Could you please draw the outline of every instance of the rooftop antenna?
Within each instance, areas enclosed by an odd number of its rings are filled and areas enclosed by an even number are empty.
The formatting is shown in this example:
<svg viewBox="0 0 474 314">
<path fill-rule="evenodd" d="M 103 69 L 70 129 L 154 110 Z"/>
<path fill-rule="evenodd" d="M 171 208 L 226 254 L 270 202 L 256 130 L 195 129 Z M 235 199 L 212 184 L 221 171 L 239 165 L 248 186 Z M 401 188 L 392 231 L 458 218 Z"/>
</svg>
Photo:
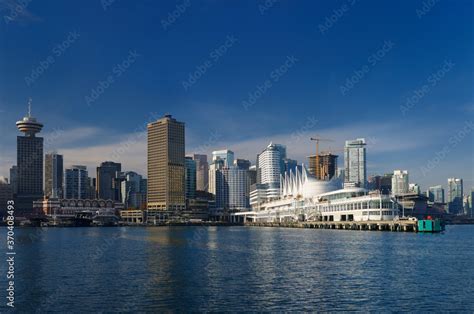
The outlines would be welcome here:
<svg viewBox="0 0 474 314">
<path fill-rule="evenodd" d="M 32 98 L 30 97 L 28 101 L 28 117 L 31 117 L 31 110 Z"/>
</svg>

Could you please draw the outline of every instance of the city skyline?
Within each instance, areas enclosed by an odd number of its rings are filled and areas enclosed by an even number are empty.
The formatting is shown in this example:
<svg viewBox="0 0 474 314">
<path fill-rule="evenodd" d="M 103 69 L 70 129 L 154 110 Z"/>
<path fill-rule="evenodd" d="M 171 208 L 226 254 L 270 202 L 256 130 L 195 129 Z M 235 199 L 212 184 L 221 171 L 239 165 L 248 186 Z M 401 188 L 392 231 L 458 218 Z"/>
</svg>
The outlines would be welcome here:
<svg viewBox="0 0 474 314">
<path fill-rule="evenodd" d="M 146 154 L 146 133 L 136 133 L 133 137 L 129 137 L 124 141 L 118 144 L 118 146 L 109 145 L 108 151 L 112 152 L 109 159 L 103 158 L 99 155 L 96 157 L 92 156 L 82 159 L 75 158 L 74 155 L 70 155 L 71 150 L 65 149 L 61 150 L 56 148 L 52 149 L 47 149 L 54 146 L 53 143 L 59 139 L 57 138 L 69 137 L 69 134 L 67 134 L 63 131 L 57 129 L 50 133 L 42 134 L 45 143 L 44 154 L 48 154 L 51 153 L 64 155 L 64 168 L 72 167 L 79 164 L 86 166 L 91 178 L 97 178 L 93 174 L 95 173 L 95 169 L 103 162 L 122 163 L 120 157 L 122 157 L 126 160 L 128 159 L 128 155 L 140 153 L 136 151 L 136 147 L 143 147 Z M 467 188 L 469 188 L 469 182 L 473 182 L 468 175 L 466 177 L 466 173 L 461 171 L 459 175 L 449 175 L 442 181 L 437 181 L 433 182 L 424 180 L 427 176 L 421 176 L 422 180 L 418 180 L 417 181 L 416 171 L 414 176 L 413 173 L 410 169 L 409 163 L 405 163 L 406 167 L 403 169 L 407 169 L 410 174 L 410 183 L 415 183 L 419 184 L 424 192 L 427 191 L 430 186 L 439 185 L 447 189 L 448 186 L 447 181 L 447 177 L 458 177 L 462 178 Z M 207 153 L 203 150 L 195 151 L 189 151 L 186 145 L 186 155 L 201 154 L 208 156 L 210 162 L 212 160 L 213 152 L 217 152 L 225 150 L 231 150 L 228 145 L 224 144 L 217 146 L 217 149 L 209 148 L 212 147 L 209 143 L 205 143 L 198 146 L 197 149 L 210 149 Z M 132 171 L 143 174 L 145 179 L 147 176 L 146 155 L 144 163 L 136 168 L 128 166 L 133 163 L 128 162 L 124 164 L 124 168 L 128 171 Z M 397 168 L 383 170 L 379 172 L 371 172 L 370 167 L 371 162 L 370 160 L 371 150 L 368 151 L 367 166 L 368 177 L 375 175 L 382 175 L 393 172 Z M 299 165 L 303 164 L 307 167 L 309 167 L 309 157 L 312 151 L 311 142 L 308 137 L 308 148 L 307 146 L 308 154 L 301 159 L 295 158 Z M 329 144 L 321 144 L 321 146 L 328 149 L 324 149 L 324 151 L 330 151 L 335 148 L 342 152 L 342 149 L 333 142 Z M 253 159 L 244 154 L 237 152 L 241 159 L 248 159 L 252 165 L 256 165 L 257 153 Z M 372 138 L 366 139 L 366 147 L 371 147 L 377 151 L 377 142 Z M 309 136 L 314 133 L 308 132 L 304 133 L 300 132 L 298 135 L 298 141 L 302 142 L 306 139 L 305 135 Z M 0 177 L 4 177 L 9 178 L 10 168 L 16 164 L 14 163 L 9 165 L 7 171 L 4 175 L 0 171 Z M 340 170 L 344 170 L 344 158 L 338 159 L 338 167 Z M 155 122 L 163 117 L 153 114 L 151 116 L 154 120 L 147 121 L 147 123 Z M 293 157 L 292 151 L 288 150 L 288 146 L 294 147 L 292 142 L 288 144 L 282 144 L 287 148 L 289 157 Z M 250 150 L 253 146 L 242 147 L 244 151 L 247 151 L 248 156 L 252 156 Z M 265 139 L 256 139 L 251 141 L 251 143 L 256 146 Z M 428 172 L 429 173 L 436 169 L 440 165 L 435 165 L 434 169 L 429 169 L 429 164 L 425 165 Z M 78 154 L 82 156 L 89 154 L 83 152 Z M 297 147 L 297 153 L 301 151 L 301 147 Z M 261 150 L 269 144 L 267 143 L 262 146 Z M 79 135 L 80 140 L 87 138 L 87 136 L 83 138 Z M 113 155 L 117 157 L 115 160 L 112 160 Z M 72 134 L 72 140 L 75 139 L 74 134 Z M 446 162 L 450 162 L 449 158 L 447 158 Z M 216 137 L 215 133 L 210 135 Z M 86 130 L 86 135 L 90 134 Z M 135 159 L 135 164 L 139 165 L 136 161 Z M 418 169 L 423 172 L 424 169 Z M 293 133 L 291 137 L 295 137 Z M 62 151 L 69 152 L 67 154 Z M 326 133 L 330 136 L 330 133 Z M 304 152 L 299 154 L 304 154 Z"/>
<path fill-rule="evenodd" d="M 394 169 L 407 169 L 413 179 L 423 187 L 446 183 L 447 177 L 463 177 L 466 186 L 474 186 L 472 166 L 474 103 L 472 93 L 472 39 L 471 17 L 463 2 L 438 2 L 420 15 L 423 1 L 404 1 L 386 4 L 370 1 L 356 1 L 342 16 L 331 19 L 346 2 L 308 3 L 302 7 L 279 2 L 261 3 L 252 2 L 235 7 L 204 0 L 199 6 L 189 3 L 177 17 L 169 20 L 169 14 L 175 12 L 177 3 L 143 3 L 129 6 L 113 1 L 104 8 L 99 2 L 72 5 L 59 2 L 47 7 L 35 2 L 28 3 L 22 15 L 4 25 L 0 32 L 5 48 L 1 50 L 0 65 L 4 74 L 0 78 L 0 175 L 6 176 L 15 159 L 13 148 L 17 129 L 10 123 L 25 115 L 27 97 L 33 97 L 33 112 L 44 124 L 45 152 L 56 150 L 66 156 L 66 166 L 87 164 L 90 174 L 101 161 L 110 160 L 120 162 L 128 169 L 145 174 L 146 124 L 169 112 L 187 123 L 187 153 L 205 153 L 226 148 L 234 150 L 240 157 L 251 160 L 271 141 L 287 145 L 290 158 L 307 163 L 306 157 L 313 153 L 309 137 L 316 135 L 333 138 L 335 142 L 321 148 L 342 148 L 345 140 L 361 137 L 367 140 L 368 175 L 390 173 Z M 87 24 L 81 14 L 61 14 L 81 9 L 89 12 Z M 118 75 L 109 87 L 101 84 L 111 73 Z M 237 23 L 235 16 L 246 17 L 246 24 Z M 91 46 L 101 47 L 101 53 L 91 50 Z M 9 16 L 10 12 L 7 7 L 1 14 Z M 463 135 L 450 141 L 458 133 Z M 116 150 L 125 147 L 124 153 Z"/>
</svg>

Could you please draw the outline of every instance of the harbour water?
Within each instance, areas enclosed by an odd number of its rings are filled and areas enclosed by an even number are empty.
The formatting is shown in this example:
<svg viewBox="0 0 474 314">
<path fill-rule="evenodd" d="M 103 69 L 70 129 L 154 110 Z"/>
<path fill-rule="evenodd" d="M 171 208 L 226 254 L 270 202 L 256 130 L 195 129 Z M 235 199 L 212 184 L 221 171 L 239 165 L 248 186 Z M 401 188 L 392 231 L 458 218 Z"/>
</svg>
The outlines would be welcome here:
<svg viewBox="0 0 474 314">
<path fill-rule="evenodd" d="M 109 228 L 16 228 L 15 310 L 19 312 L 153 312 L 166 310 L 179 311 L 329 311 L 340 310 L 373 311 L 439 311 L 474 312 L 474 226 L 448 226 L 443 234 L 429 234 L 251 227 L 197 227 Z M 6 262 L 0 264 L 2 293 L 1 312 L 5 312 Z M 6 250 L 5 241 L 1 241 L 2 252 Z M 1 227 L 0 232 L 6 235 L 6 229 Z"/>
</svg>

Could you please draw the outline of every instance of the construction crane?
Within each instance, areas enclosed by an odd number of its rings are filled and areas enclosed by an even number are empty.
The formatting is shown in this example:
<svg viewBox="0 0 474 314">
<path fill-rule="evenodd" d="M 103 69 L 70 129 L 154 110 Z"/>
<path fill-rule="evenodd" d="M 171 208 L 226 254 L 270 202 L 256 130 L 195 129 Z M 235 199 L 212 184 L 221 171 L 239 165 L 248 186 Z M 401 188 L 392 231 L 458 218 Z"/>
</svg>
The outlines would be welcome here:
<svg viewBox="0 0 474 314">
<path fill-rule="evenodd" d="M 311 141 L 315 141 L 316 143 L 316 156 L 320 155 L 319 154 L 319 142 L 323 142 L 321 141 L 328 142 L 333 142 L 333 140 L 331 139 L 325 139 L 318 137 L 311 137 L 310 139 Z"/>
<path fill-rule="evenodd" d="M 322 177 L 322 175 L 320 174 L 324 173 L 324 169 L 318 169 L 316 168 L 320 167 L 319 153 L 319 143 L 324 141 L 325 142 L 333 142 L 333 140 L 331 139 L 327 139 L 321 138 L 318 136 L 314 137 L 311 137 L 310 140 L 316 142 L 316 153 L 315 158 L 314 173 L 316 176 L 319 172 L 320 175 L 318 176 Z"/>
</svg>

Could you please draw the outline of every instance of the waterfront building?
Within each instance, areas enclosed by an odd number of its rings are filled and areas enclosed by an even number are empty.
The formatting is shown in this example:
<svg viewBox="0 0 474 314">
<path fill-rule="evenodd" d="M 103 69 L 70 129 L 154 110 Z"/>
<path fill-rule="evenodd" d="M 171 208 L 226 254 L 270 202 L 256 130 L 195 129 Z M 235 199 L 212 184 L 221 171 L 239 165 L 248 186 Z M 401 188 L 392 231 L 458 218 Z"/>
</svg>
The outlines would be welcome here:
<svg viewBox="0 0 474 314">
<path fill-rule="evenodd" d="M 185 195 L 185 126 L 183 122 L 179 122 L 170 115 L 165 115 L 164 117 L 152 123 L 148 123 L 148 148 L 147 152 L 148 182 L 147 204 L 148 210 L 148 216 L 153 215 L 158 215 L 164 211 L 180 211 L 185 210 L 186 206 Z"/>
<path fill-rule="evenodd" d="M 213 151 L 212 154 L 212 161 L 214 162 L 218 159 L 223 160 L 225 168 L 226 167 L 228 167 L 233 166 L 234 162 L 234 152 L 229 150 L 221 150 L 217 151 Z"/>
<path fill-rule="evenodd" d="M 345 142 L 344 152 L 345 178 L 345 183 L 348 183 L 347 186 L 356 186 L 364 188 L 366 187 L 367 177 L 366 154 L 366 142 L 364 138 L 360 138 L 355 140 L 349 140 Z"/>
<path fill-rule="evenodd" d="M 428 188 L 427 195 L 429 202 L 434 203 L 445 203 L 445 199 L 444 190 L 442 186 L 440 185 L 436 185 L 438 186 L 433 186 Z"/>
<path fill-rule="evenodd" d="M 284 171 L 286 167 L 285 163 L 286 155 L 286 147 L 283 145 L 270 143 L 261 153 L 257 155 L 257 160 L 256 164 L 257 172 L 257 181 L 255 185 L 252 185 L 250 192 L 250 205 L 253 207 L 259 206 L 260 203 L 269 201 L 278 198 L 280 195 L 280 176 L 285 173 Z"/>
<path fill-rule="evenodd" d="M 196 196 L 197 166 L 196 161 L 192 159 L 194 158 L 192 157 L 185 157 L 185 183 L 186 181 L 185 190 L 186 200 L 194 199 Z"/>
<path fill-rule="evenodd" d="M 9 172 L 10 176 L 10 180 L 9 181 L 12 188 L 13 194 L 16 195 L 18 190 L 18 167 L 15 165 L 14 165 L 10 168 Z"/>
<path fill-rule="evenodd" d="M 88 174 L 87 167 L 80 165 L 74 165 L 70 168 L 65 170 L 64 175 L 64 195 L 66 199 L 88 199 L 90 196 L 90 180 Z"/>
<path fill-rule="evenodd" d="M 146 222 L 146 211 L 139 209 L 123 209 L 121 210 L 120 211 L 120 219 L 124 222 L 132 224 L 142 224 Z"/>
<path fill-rule="evenodd" d="M 29 103 L 28 114 L 24 118 L 16 123 L 17 129 L 25 134 L 22 136 L 17 136 L 17 159 L 16 210 L 31 212 L 33 208 L 33 201 L 43 198 L 43 138 L 35 136 L 41 131 L 43 125 L 34 118 L 31 113 L 31 99 Z"/>
<path fill-rule="evenodd" d="M 201 191 L 208 191 L 209 179 L 208 180 L 209 170 L 209 165 L 207 159 L 207 155 L 198 154 L 194 154 L 193 159 L 196 163 L 196 190 Z"/>
<path fill-rule="evenodd" d="M 410 183 L 409 185 L 408 192 L 411 193 L 417 194 L 421 194 L 421 189 L 419 185 L 415 183 Z"/>
<path fill-rule="evenodd" d="M 309 168 L 308 170 L 310 174 L 314 176 L 319 180 L 329 180 L 336 176 L 337 172 L 337 160 L 338 156 L 330 153 L 324 153 L 307 157 L 309 158 Z"/>
<path fill-rule="evenodd" d="M 448 213 L 457 215 L 463 214 L 463 180 L 459 178 L 448 178 L 448 194 L 447 198 L 448 208 Z"/>
<path fill-rule="evenodd" d="M 409 193 L 409 175 L 407 170 L 395 170 L 392 177 L 392 195 L 401 195 Z"/>
<path fill-rule="evenodd" d="M 95 199 L 96 200 L 88 199 L 65 199 L 52 198 L 35 201 L 34 204 L 34 208 L 39 211 L 43 211 L 43 214 L 56 220 L 78 217 L 77 214 L 84 215 L 88 214 L 91 218 L 99 216 L 118 216 L 120 212 L 124 208 L 122 203 L 111 200 Z"/>
<path fill-rule="evenodd" d="M 341 185 L 339 180 L 322 181 L 307 173 L 304 167 L 301 172 L 286 174 L 282 179 L 282 189 L 280 198 L 262 204 L 251 211 L 237 213 L 233 216 L 241 217 L 245 219 L 260 222 L 319 221 L 351 221 L 392 220 L 399 216 L 399 206 L 390 196 L 376 192 L 370 194 L 366 189 L 357 187 L 340 189 Z"/>
<path fill-rule="evenodd" d="M 63 178 L 64 174 L 63 167 L 63 156 L 53 152 L 52 153 L 46 154 L 45 157 L 45 193 L 44 193 L 46 198 L 63 198 Z"/>
<path fill-rule="evenodd" d="M 144 180 L 142 176 L 133 171 L 129 171 L 122 174 L 123 180 L 121 183 L 121 199 L 127 209 L 144 209 L 146 205 L 146 183 L 144 186 Z"/>
<path fill-rule="evenodd" d="M 122 164 L 110 161 L 106 161 L 101 163 L 99 167 L 97 167 L 96 172 L 96 194 L 99 199 L 109 199 L 119 201 L 119 195 L 120 179 L 117 181 L 118 175 L 121 171 L 121 165 Z"/>
</svg>

